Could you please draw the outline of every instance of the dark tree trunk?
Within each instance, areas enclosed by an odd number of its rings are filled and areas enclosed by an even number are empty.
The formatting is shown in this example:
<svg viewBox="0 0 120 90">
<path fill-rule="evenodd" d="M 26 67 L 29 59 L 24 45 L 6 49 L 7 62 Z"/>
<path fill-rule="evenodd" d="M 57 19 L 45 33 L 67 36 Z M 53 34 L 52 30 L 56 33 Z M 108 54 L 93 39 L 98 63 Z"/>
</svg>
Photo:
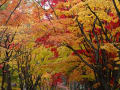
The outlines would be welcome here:
<svg viewBox="0 0 120 90">
<path fill-rule="evenodd" d="M 7 90 L 12 90 L 11 81 L 11 74 L 9 70 L 9 65 L 7 65 L 6 68 L 7 82 Z"/>
<path fill-rule="evenodd" d="M 2 81 L 1 90 L 5 90 L 4 84 L 5 84 L 6 79 L 5 66 L 6 66 L 4 62 L 4 64 L 2 70 Z"/>
<path fill-rule="evenodd" d="M 20 72 L 20 65 L 19 61 L 17 62 L 18 66 L 17 64 L 18 68 L 19 77 L 20 85 L 19 83 L 21 90 L 25 89 L 24 88 L 24 84 L 22 74 Z"/>
</svg>

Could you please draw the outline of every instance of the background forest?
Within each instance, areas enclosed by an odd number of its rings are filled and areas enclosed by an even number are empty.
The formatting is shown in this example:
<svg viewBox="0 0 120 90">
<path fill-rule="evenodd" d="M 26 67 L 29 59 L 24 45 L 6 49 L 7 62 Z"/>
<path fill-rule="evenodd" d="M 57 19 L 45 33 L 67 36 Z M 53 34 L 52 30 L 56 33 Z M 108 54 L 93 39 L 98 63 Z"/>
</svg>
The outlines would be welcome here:
<svg viewBox="0 0 120 90">
<path fill-rule="evenodd" d="M 120 0 L 0 0 L 0 90 L 119 90 L 120 88 Z"/>
</svg>

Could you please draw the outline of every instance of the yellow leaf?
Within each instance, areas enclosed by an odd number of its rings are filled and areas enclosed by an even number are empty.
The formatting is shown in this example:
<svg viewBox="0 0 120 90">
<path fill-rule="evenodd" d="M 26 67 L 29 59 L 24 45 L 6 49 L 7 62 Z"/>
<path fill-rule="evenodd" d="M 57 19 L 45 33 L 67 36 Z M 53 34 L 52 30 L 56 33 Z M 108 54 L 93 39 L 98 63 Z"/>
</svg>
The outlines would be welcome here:
<svg viewBox="0 0 120 90">
<path fill-rule="evenodd" d="M 113 66 L 111 64 L 107 64 L 107 67 L 112 70 L 113 70 Z"/>
<path fill-rule="evenodd" d="M 119 70 L 119 67 L 115 67 L 114 70 Z"/>
<path fill-rule="evenodd" d="M 51 75 L 50 74 L 46 72 L 46 74 L 45 72 L 42 76 L 42 80 L 44 78 L 49 79 Z"/>
<path fill-rule="evenodd" d="M 104 46 L 101 46 L 101 49 L 103 49 L 109 52 L 116 53 L 117 53 L 118 49 L 114 47 L 112 43 L 105 43 Z"/>
<path fill-rule="evenodd" d="M 96 83 L 92 86 L 95 88 L 99 87 L 100 85 L 99 81 L 98 83 Z"/>
</svg>

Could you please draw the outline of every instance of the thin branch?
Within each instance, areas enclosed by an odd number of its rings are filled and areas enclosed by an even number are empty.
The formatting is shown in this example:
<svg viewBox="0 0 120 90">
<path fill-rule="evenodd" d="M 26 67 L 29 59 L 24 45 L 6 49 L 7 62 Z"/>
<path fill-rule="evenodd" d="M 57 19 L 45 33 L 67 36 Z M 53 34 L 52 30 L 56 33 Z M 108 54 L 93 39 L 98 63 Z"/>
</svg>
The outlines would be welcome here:
<svg viewBox="0 0 120 90">
<path fill-rule="evenodd" d="M 38 84 L 39 80 L 41 80 L 41 76 L 39 74 L 38 77 L 37 76 L 34 86 L 33 84 L 34 89 Z"/>
<path fill-rule="evenodd" d="M 0 8 L 8 1 L 6 0 L 0 5 Z"/>
<path fill-rule="evenodd" d="M 107 34 L 104 30 L 102 23 L 99 18 L 93 10 L 92 12 L 92 9 L 87 5 L 90 11 L 95 15 L 98 20 L 102 30 L 105 36 L 107 41 L 110 43 L 111 43 L 110 39 L 108 38 Z M 120 48 L 116 45 L 113 43 L 114 46 L 119 50 L 120 50 Z M 113 0 L 113 1 L 114 1 L 115 0 Z"/>
<path fill-rule="evenodd" d="M 0 45 L 1 47 L 1 42 L 5 33 L 6 32 L 8 28 L 6 28 L 0 33 L 2 33 L 0 39 Z"/>
<path fill-rule="evenodd" d="M 53 10 L 54 14 L 58 20 L 58 17 L 54 9 L 51 5 L 49 0 L 47 0 L 52 10 Z"/>
<path fill-rule="evenodd" d="M 96 20 L 95 18 L 93 25 L 93 27 L 92 32 L 95 37 L 95 38 L 97 42 L 98 48 L 100 48 L 100 44 L 98 38 L 98 37 L 95 32 L 94 29 L 95 31 L 95 26 L 97 18 Z"/>
<path fill-rule="evenodd" d="M 46 9 L 42 7 L 42 5 L 37 2 L 39 1 L 33 0 L 33 2 L 34 2 L 44 10 L 46 10 Z"/>
<path fill-rule="evenodd" d="M 16 32 L 15 32 L 12 37 L 10 41 L 9 40 L 10 43 L 13 42 L 14 38 L 15 38 Z"/>
<path fill-rule="evenodd" d="M 90 31 L 89 34 L 90 40 L 92 43 L 92 36 Z"/>
<path fill-rule="evenodd" d="M 75 51 L 77 50 L 74 50 L 71 46 L 67 45 L 64 45 L 73 51 L 81 60 L 83 62 L 92 69 L 95 70 L 95 67 L 84 60 L 81 55 L 80 55 Z"/>
<path fill-rule="evenodd" d="M 83 44 L 83 45 L 86 51 L 89 53 L 89 51 L 84 43 Z"/>
<path fill-rule="evenodd" d="M 88 4 L 87 5 L 88 9 L 93 13 L 98 20 L 99 21 L 99 25 L 100 25 L 103 32 L 105 36 L 107 41 L 109 41 L 109 39 L 106 32 L 104 30 L 102 23 L 99 18 L 93 10 L 92 12 L 92 10 Z"/>
<path fill-rule="evenodd" d="M 83 30 L 83 24 L 81 24 L 78 20 L 78 18 L 76 18 L 76 20 L 78 24 L 80 30 L 85 39 L 95 51 L 96 49 L 93 45 L 92 43 L 87 37 Z"/>
<path fill-rule="evenodd" d="M 5 24 L 6 25 L 7 25 L 11 17 L 15 11 L 19 6 L 22 0 L 19 0 L 18 4 L 16 6 L 9 16 Z"/>
<path fill-rule="evenodd" d="M 92 32 L 95 37 L 95 38 L 97 42 L 98 49 L 96 51 L 95 49 L 96 59 L 97 64 L 99 61 L 99 52 L 100 44 L 98 38 L 98 37 L 95 32 L 94 29 L 95 31 L 95 26 L 97 18 L 94 20 Z"/>
<path fill-rule="evenodd" d="M 120 20 L 120 12 L 116 4 L 115 0 L 112 0 L 114 7 L 116 11 L 119 18 Z"/>
</svg>

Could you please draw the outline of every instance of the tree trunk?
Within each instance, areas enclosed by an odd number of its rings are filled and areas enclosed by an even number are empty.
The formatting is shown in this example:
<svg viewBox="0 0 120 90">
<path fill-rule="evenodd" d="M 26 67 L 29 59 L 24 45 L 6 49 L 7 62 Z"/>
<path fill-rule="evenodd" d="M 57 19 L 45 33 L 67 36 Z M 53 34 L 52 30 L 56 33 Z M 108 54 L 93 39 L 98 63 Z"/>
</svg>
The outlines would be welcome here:
<svg viewBox="0 0 120 90">
<path fill-rule="evenodd" d="M 19 85 L 21 89 L 22 90 L 24 89 L 24 84 L 22 74 L 20 72 L 20 64 L 18 60 L 17 62 L 18 66 L 17 64 L 18 67 L 18 71 L 20 83 Z"/>
<path fill-rule="evenodd" d="M 6 68 L 7 82 L 7 90 L 12 90 L 11 81 L 11 74 L 9 70 L 9 65 L 7 65 Z"/>
<path fill-rule="evenodd" d="M 108 82 L 104 76 L 101 70 L 99 73 L 98 71 L 98 75 L 97 79 L 98 77 L 98 82 L 100 82 L 100 87 L 96 90 L 111 90 L 111 88 Z"/>
<path fill-rule="evenodd" d="M 22 80 L 22 76 L 19 74 L 20 86 L 21 90 L 23 90 L 24 86 L 24 84 Z"/>
<path fill-rule="evenodd" d="M 6 80 L 5 67 L 6 66 L 4 62 L 4 64 L 2 70 L 2 81 L 1 90 L 5 90 L 4 85 L 4 84 Z"/>
</svg>

